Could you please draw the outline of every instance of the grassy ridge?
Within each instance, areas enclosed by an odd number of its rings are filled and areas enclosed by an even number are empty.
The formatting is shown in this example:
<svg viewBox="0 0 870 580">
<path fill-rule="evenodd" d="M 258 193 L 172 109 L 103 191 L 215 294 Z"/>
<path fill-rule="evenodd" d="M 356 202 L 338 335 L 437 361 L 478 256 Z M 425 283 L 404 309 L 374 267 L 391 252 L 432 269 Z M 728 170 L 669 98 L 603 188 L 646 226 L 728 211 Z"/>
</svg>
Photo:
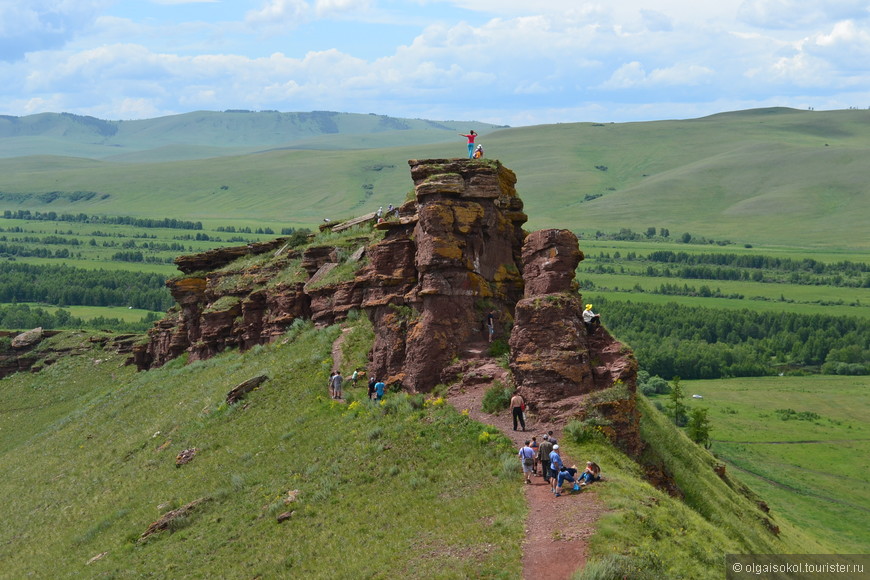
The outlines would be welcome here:
<svg viewBox="0 0 870 580">
<path fill-rule="evenodd" d="M 870 211 L 870 199 L 863 185 L 870 179 L 870 168 L 863 162 L 870 147 L 870 113 L 857 110 L 818 112 L 772 109 L 721 115 L 696 120 L 617 124 L 578 123 L 499 130 L 482 137 L 488 157 L 497 158 L 519 175 L 518 188 L 531 218 L 529 228 L 566 227 L 576 231 L 617 230 L 625 226 L 640 231 L 652 226 L 745 243 L 867 252 L 864 218 Z M 402 201 L 410 187 L 406 162 L 410 158 L 463 156 L 464 146 L 458 134 L 453 142 L 360 150 L 288 150 L 217 159 L 146 164 L 131 164 L 51 158 L 0 160 L 0 193 L 34 193 L 57 190 L 59 182 L 65 190 L 96 191 L 110 196 L 106 200 L 74 203 L 56 200 L 52 210 L 154 216 L 170 207 L 179 218 L 200 220 L 235 214 L 236 218 L 313 225 L 327 217 L 339 219 Z M 35 201 L 13 202 L 6 200 L 0 207 L 41 209 Z"/>
</svg>

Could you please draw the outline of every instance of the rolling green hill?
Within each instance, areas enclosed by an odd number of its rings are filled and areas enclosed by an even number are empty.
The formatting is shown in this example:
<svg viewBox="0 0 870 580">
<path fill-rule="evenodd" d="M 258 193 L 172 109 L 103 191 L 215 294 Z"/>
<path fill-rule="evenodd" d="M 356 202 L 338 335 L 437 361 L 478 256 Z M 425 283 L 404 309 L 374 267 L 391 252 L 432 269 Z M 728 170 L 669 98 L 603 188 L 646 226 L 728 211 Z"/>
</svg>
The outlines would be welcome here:
<svg viewBox="0 0 870 580">
<path fill-rule="evenodd" d="M 46 113 L 22 117 L 0 116 L 0 157 L 19 157 L 23 155 L 53 155 L 113 159 L 140 162 L 203 158 L 254 152 L 272 148 L 312 149 L 317 150 L 375 148 L 397 145 L 412 145 L 452 140 L 458 132 L 472 128 L 482 134 L 496 127 L 486 123 L 405 119 L 385 116 L 318 111 L 303 113 L 236 110 L 222 112 L 200 111 L 152 119 L 125 121 L 110 121 L 65 113 Z"/>
<path fill-rule="evenodd" d="M 866 252 L 870 247 L 866 229 L 870 201 L 866 186 L 870 179 L 870 112 L 855 110 L 822 112 L 764 108 L 691 120 L 617 124 L 579 123 L 504 129 L 481 136 L 488 156 L 497 158 L 519 175 L 518 190 L 531 217 L 528 228 L 565 227 L 588 235 L 600 230 L 667 228 L 676 236 L 688 231 L 697 236 L 752 245 Z M 455 132 L 465 126 L 434 127 L 427 121 L 407 121 L 409 130 L 375 132 L 384 117 L 329 115 L 341 130 L 337 133 L 316 133 L 314 119 L 296 134 L 296 145 L 279 145 L 269 133 L 236 135 L 231 119 L 276 117 L 279 113 L 191 113 L 190 125 L 177 124 L 161 134 L 161 125 L 136 131 L 126 129 L 146 122 L 122 122 L 118 134 L 134 134 L 141 150 L 133 154 L 118 153 L 117 160 L 37 156 L 0 159 L 0 208 L 162 217 L 170 213 L 180 219 L 208 220 L 233 216 L 240 220 L 266 220 L 304 226 L 365 213 L 382 205 L 402 203 L 410 187 L 407 159 L 463 156 L 465 145 Z M 247 154 L 183 161 L 184 150 L 193 155 L 214 155 L 217 142 L 243 148 Z M 92 199 L 74 201 L 64 193 L 96 192 Z M 49 204 L 40 200 L 39 193 L 60 192 Z M 434 137 L 428 142 L 413 139 L 422 132 Z M 3 138 L 9 147 L 23 137 Z M 185 143 L 166 144 L 189 134 Z M 212 126 L 203 121 L 215 114 Z M 21 145 L 19 154 L 31 150 Z"/>
</svg>

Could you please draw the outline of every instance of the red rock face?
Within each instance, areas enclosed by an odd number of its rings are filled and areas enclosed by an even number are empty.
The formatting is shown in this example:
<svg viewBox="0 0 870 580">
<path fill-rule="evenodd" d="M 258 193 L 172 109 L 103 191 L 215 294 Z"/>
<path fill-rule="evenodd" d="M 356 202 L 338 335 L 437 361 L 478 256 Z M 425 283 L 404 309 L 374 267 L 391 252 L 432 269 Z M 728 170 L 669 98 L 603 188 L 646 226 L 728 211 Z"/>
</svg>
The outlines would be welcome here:
<svg viewBox="0 0 870 580">
<path fill-rule="evenodd" d="M 409 161 L 416 199 L 405 203 L 394 218 L 373 226 L 386 232 L 383 241 L 363 249 L 368 263 L 357 271 L 354 279 L 325 285 L 322 281 L 341 259 L 340 252 L 329 246 L 309 248 L 301 257 L 302 282 L 271 284 L 284 266 L 280 260 L 239 272 L 224 271 L 174 280 L 168 284 L 179 306 L 151 330 L 149 344 L 138 346 L 133 355 L 140 369 L 158 366 L 187 351 L 191 360 L 207 358 L 228 347 L 249 348 L 281 336 L 297 317 L 325 326 L 343 320 L 351 309 L 363 309 L 373 323 L 375 335 L 368 374 L 411 391 L 429 391 L 464 353 L 485 346 L 484 322 L 488 313 L 494 314 L 501 335 L 510 334 L 510 364 L 514 380 L 531 407 L 544 419 L 582 418 L 592 413 L 609 421 L 613 435 L 631 453 L 638 451 L 637 414 L 633 401 L 637 365 L 630 353 L 602 328 L 589 337 L 582 322 L 582 302 L 575 279 L 575 269 L 583 258 L 576 236 L 568 230 L 552 229 L 525 235 L 521 228 L 527 218 L 515 189 L 516 175 L 498 162 L 438 159 Z M 270 251 L 282 252 L 282 239 L 272 243 L 217 250 L 176 260 L 183 272 L 192 273 L 225 266 L 241 256 Z M 594 395 L 616 385 L 627 395 L 596 402 Z M 233 284 L 221 283 L 232 275 Z"/>
<path fill-rule="evenodd" d="M 513 306 L 522 293 L 522 283 L 517 262 L 521 250 L 522 224 L 527 220 L 514 187 L 516 176 L 498 163 L 467 162 L 462 160 L 411 160 L 410 165 L 416 196 L 416 217 L 391 232 L 378 250 L 371 254 L 370 280 L 397 281 L 397 292 L 390 294 L 369 290 L 366 306 L 374 323 L 377 336 L 372 355 L 372 373 L 389 381 L 400 381 L 405 388 L 415 391 L 428 391 L 438 382 L 442 371 L 460 352 L 463 344 L 480 338 L 480 326 L 488 311 L 497 311 L 500 320 L 509 321 L 513 315 Z M 386 260 L 387 244 L 405 251 Z M 398 240 L 411 238 L 413 246 L 400 244 Z M 392 305 L 393 313 L 383 309 L 384 302 Z"/>
<path fill-rule="evenodd" d="M 575 269 L 583 257 L 574 234 L 566 230 L 544 230 L 528 235 L 522 249 L 525 289 L 524 298 L 517 303 L 515 320 L 510 339 L 510 367 L 520 392 L 541 418 L 554 420 L 583 419 L 594 415 L 608 424 L 605 434 L 631 454 L 640 453 L 639 416 L 634 403 L 637 365 L 629 350 L 611 337 L 602 326 L 589 336 L 582 320 L 582 300 L 575 281 Z M 609 390 L 613 396 L 597 397 L 592 395 Z"/>
</svg>

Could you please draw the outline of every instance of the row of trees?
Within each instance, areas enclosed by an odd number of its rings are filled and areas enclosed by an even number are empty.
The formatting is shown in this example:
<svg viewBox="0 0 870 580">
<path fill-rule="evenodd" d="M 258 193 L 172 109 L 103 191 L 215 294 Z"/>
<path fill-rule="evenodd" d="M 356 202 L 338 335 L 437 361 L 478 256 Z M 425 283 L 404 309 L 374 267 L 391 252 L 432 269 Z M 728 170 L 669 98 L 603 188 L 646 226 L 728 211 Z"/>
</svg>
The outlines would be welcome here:
<svg viewBox="0 0 870 580">
<path fill-rule="evenodd" d="M 72 316 L 67 310 L 58 309 L 53 312 L 40 307 L 32 307 L 22 304 L 0 305 L 0 328 L 22 330 L 40 327 L 53 330 L 87 328 L 112 330 L 120 332 L 141 333 L 153 326 L 153 322 L 159 319 L 159 315 L 150 313 L 137 322 L 126 322 L 118 318 L 108 317 L 99 317 L 85 321 L 80 318 Z M 0 353 L 9 347 L 9 339 L 0 339 Z"/>
<path fill-rule="evenodd" d="M 739 310 L 724 310 L 683 306 L 674 303 L 662 305 L 611 301 L 599 297 L 598 302 L 608 328 L 631 345 L 642 367 L 651 374 L 669 379 L 678 376 L 688 379 L 702 379 L 768 375 L 783 372 L 805 371 L 844 374 L 870 374 L 870 324 L 856 317 L 848 317 Z"/>
<path fill-rule="evenodd" d="M 203 230 L 202 222 L 185 221 L 174 218 L 138 218 L 130 216 L 107 216 L 89 215 L 84 213 L 74 214 L 59 214 L 53 211 L 45 212 L 25 210 L 4 210 L 3 219 L 69 222 L 96 224 L 127 225 L 136 227 L 178 229 Z"/>
</svg>

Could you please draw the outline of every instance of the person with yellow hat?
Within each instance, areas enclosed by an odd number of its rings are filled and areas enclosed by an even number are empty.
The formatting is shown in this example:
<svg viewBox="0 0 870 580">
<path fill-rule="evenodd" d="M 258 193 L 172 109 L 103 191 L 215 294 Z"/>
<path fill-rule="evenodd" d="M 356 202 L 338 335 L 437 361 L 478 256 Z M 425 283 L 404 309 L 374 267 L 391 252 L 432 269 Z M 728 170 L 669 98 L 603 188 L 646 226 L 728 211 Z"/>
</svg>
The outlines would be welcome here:
<svg viewBox="0 0 870 580">
<path fill-rule="evenodd" d="M 585 309 L 582 314 L 584 324 L 587 330 L 587 334 L 592 335 L 600 325 L 600 315 L 593 312 L 592 309 L 592 304 L 586 304 Z"/>
</svg>

